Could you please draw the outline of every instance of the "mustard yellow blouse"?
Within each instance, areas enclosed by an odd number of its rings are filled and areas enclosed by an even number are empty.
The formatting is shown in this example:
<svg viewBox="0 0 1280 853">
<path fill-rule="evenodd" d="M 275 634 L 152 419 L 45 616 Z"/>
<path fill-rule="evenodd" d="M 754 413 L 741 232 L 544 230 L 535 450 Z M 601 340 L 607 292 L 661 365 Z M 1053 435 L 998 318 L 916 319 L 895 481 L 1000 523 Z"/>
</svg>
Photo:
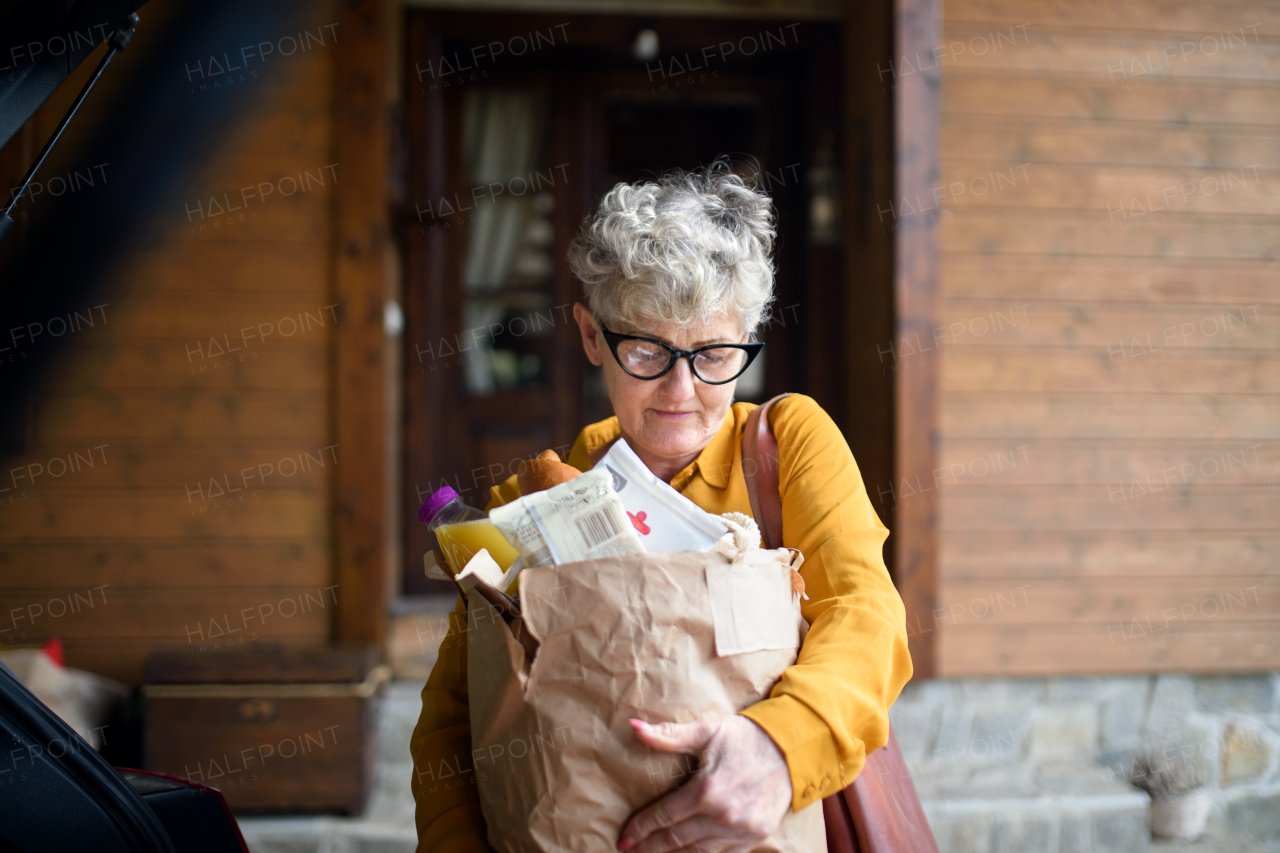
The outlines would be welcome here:
<svg viewBox="0 0 1280 853">
<path fill-rule="evenodd" d="M 784 545 L 801 550 L 805 558 L 801 571 L 809 598 L 801 610 L 811 626 L 795 664 L 787 669 L 769 697 L 741 712 L 767 731 L 786 758 L 794 790 L 793 809 L 798 810 L 849 785 L 863 767 L 866 753 L 887 743 L 888 710 L 913 672 L 906 637 L 904 607 L 883 562 L 882 547 L 888 533 L 874 511 L 852 453 L 835 423 L 810 397 L 792 394 L 774 405 L 769 417 L 779 448 L 779 486 L 782 498 Z M 465 612 L 459 602 L 440 650 L 439 659 L 423 691 L 423 711 L 411 740 L 419 851 L 462 853 L 489 850 L 472 770 L 466 678 Z M 742 467 L 741 435 L 754 404 L 734 403 L 720 430 L 696 460 L 676 475 L 671 485 L 709 513 L 751 512 Z M 565 461 L 583 471 L 590 469 L 589 453 L 620 434 L 616 416 L 583 429 Z M 491 490 L 490 508 L 513 500 L 519 495 L 514 476 Z"/>
</svg>

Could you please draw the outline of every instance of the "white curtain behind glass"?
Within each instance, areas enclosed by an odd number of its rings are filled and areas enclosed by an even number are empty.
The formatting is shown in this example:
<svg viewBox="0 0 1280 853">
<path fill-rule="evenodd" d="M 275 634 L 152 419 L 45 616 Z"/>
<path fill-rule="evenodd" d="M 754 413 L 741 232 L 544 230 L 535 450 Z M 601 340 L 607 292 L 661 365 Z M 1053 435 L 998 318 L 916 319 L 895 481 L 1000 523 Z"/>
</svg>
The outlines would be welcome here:
<svg viewBox="0 0 1280 853">
<path fill-rule="evenodd" d="M 469 239 L 463 275 L 465 295 L 463 323 L 466 329 L 478 329 L 500 321 L 506 304 L 496 294 L 506 284 L 533 214 L 533 190 L 527 184 L 542 155 L 547 123 L 547 96 L 543 93 L 524 90 L 474 89 L 464 94 L 464 149 L 470 169 L 471 186 L 478 188 L 495 184 L 492 199 L 488 190 L 474 193 L 480 200 L 469 223 Z M 473 394 L 491 393 L 494 387 L 489 338 L 478 334 L 479 349 L 466 363 L 468 391 Z"/>
</svg>

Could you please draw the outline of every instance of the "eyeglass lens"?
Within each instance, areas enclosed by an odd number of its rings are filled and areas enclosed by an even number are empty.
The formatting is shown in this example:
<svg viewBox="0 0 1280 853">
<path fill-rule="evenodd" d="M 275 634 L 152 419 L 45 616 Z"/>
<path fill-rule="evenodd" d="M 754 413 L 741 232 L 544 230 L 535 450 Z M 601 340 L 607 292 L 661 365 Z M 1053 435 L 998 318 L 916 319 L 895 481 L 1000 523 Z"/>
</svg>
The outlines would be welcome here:
<svg viewBox="0 0 1280 853">
<path fill-rule="evenodd" d="M 673 357 L 670 350 L 648 341 L 625 340 L 618 344 L 617 353 L 620 363 L 632 374 L 642 378 L 657 376 L 666 370 Z M 745 350 L 732 347 L 718 347 L 702 351 L 692 359 L 695 374 L 704 381 L 721 382 L 735 378 L 742 370 L 748 354 Z"/>
</svg>

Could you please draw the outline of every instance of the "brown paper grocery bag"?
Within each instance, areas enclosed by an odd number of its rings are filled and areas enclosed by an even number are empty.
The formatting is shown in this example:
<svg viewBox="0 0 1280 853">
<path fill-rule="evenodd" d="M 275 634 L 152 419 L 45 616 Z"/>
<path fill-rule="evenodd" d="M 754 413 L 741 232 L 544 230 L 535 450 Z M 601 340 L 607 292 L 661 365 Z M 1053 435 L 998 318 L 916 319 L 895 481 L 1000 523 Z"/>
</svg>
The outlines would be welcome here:
<svg viewBox="0 0 1280 853">
<path fill-rule="evenodd" d="M 519 577 L 521 616 L 510 624 L 480 595 L 469 596 L 468 676 L 474 768 L 491 846 L 504 853 L 573 853 L 614 851 L 623 825 L 633 813 L 689 780 L 696 769 L 696 759 L 653 751 L 637 741 L 627 719 L 637 717 L 652 722 L 688 722 L 709 713 L 732 714 L 768 696 L 784 669 L 795 661 L 805 626 L 791 593 L 790 564 L 798 552 L 753 550 L 731 557 L 719 553 L 687 552 L 633 555 L 523 571 Z M 814 806 L 787 815 L 778 831 L 755 849 L 783 853 L 819 853 L 827 849 L 821 808 Z"/>
</svg>

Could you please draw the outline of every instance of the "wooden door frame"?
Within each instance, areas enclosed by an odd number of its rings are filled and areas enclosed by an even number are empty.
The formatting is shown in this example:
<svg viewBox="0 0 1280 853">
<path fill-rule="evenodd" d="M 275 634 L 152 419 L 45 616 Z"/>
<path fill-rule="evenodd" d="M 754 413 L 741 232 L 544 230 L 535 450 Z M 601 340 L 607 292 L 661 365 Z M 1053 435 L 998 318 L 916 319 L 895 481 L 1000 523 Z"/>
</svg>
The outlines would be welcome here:
<svg viewBox="0 0 1280 853">
<path fill-rule="evenodd" d="M 344 7 L 337 65 L 335 146 L 346 177 L 335 204 L 335 292 L 347 320 L 337 328 L 334 367 L 334 433 L 352 463 L 337 468 L 334 487 L 335 576 L 342 589 L 334 633 L 337 638 L 383 641 L 388 597 L 389 540 L 395 529 L 384 457 L 387 445 L 386 359 L 383 346 L 384 254 L 389 218 L 386 178 L 390 138 L 384 98 L 387 41 L 384 0 L 360 0 Z M 929 500 L 898 505 L 892 522 L 896 541 L 890 553 L 896 581 L 919 642 L 912 650 L 917 678 L 936 673 L 936 626 L 929 632 L 937 599 L 938 504 Z M 924 196 L 940 181 L 941 80 L 919 73 L 911 84 L 892 88 L 893 185 L 888 198 Z M 893 439 L 892 483 L 932 484 L 937 455 L 937 365 L 928 362 L 892 372 L 894 408 L 881 419 Z M 936 326 L 938 243 L 936 222 L 925 219 L 892 232 L 893 319 L 891 341 L 919 333 L 925 340 Z M 941 36 L 941 0 L 894 0 L 891 57 L 930 57 Z M 882 95 L 882 80 L 869 76 L 864 53 L 846 52 L 847 103 Z M 858 188 L 857 158 L 866 155 L 858 134 L 846 133 L 846 199 L 885 198 L 876 186 Z M 855 4 L 846 4 L 848 45 L 855 49 L 878 36 L 852 24 Z M 866 269 L 854 262 L 854 244 L 849 244 L 846 265 L 848 282 Z M 868 356 L 852 347 L 846 358 L 851 365 Z M 861 235 L 873 258 L 877 247 Z M 856 217 L 847 215 L 846 230 Z"/>
<path fill-rule="evenodd" d="M 899 360 L 903 338 L 928 340 L 934 327 L 937 271 L 936 217 L 903 217 L 901 198 L 926 198 L 939 180 L 940 81 L 931 71 L 933 51 L 940 38 L 941 0 L 895 0 L 893 5 L 846 4 L 845 36 L 845 136 L 844 233 L 847 303 L 844 318 L 849 344 L 843 356 L 848 375 L 860 377 L 865 385 L 848 391 L 841 423 L 859 466 L 873 506 L 891 532 L 884 555 L 906 608 L 908 643 L 917 679 L 936 675 L 937 626 L 935 620 L 939 505 L 933 477 L 937 454 L 936 363 L 929 359 Z"/>
<path fill-rule="evenodd" d="M 388 568 L 394 549 L 389 454 L 388 375 L 392 368 L 388 353 L 384 317 L 387 294 L 386 264 L 389 241 L 387 166 L 390 153 L 385 66 L 387 4 L 382 0 L 354 0 L 341 6 L 334 83 L 334 145 L 340 168 L 333 214 L 333 272 L 335 301 L 340 305 L 332 359 L 332 424 L 339 455 L 332 485 L 333 574 L 339 590 L 332 636 L 337 641 L 374 643 L 381 652 L 385 639 L 389 600 Z"/>
<path fill-rule="evenodd" d="M 938 547 L 940 511 L 936 474 L 938 451 L 938 363 L 931 357 L 898 364 L 895 378 L 894 473 L 897 506 L 895 564 L 897 586 L 905 604 L 915 677 L 924 679 L 937 674 Z M 894 199 L 927 198 L 940 183 L 941 78 L 936 72 L 936 48 L 941 42 L 941 0 L 895 0 L 894 53 L 894 81 Z M 931 341 L 935 327 L 939 260 L 938 217 L 927 211 L 911 219 L 903 218 L 900 206 L 894 243 L 894 342 L 909 340 Z M 904 494 L 912 489 L 922 499 L 904 502 Z M 909 76 L 906 72 L 908 57 L 916 71 Z"/>
</svg>

